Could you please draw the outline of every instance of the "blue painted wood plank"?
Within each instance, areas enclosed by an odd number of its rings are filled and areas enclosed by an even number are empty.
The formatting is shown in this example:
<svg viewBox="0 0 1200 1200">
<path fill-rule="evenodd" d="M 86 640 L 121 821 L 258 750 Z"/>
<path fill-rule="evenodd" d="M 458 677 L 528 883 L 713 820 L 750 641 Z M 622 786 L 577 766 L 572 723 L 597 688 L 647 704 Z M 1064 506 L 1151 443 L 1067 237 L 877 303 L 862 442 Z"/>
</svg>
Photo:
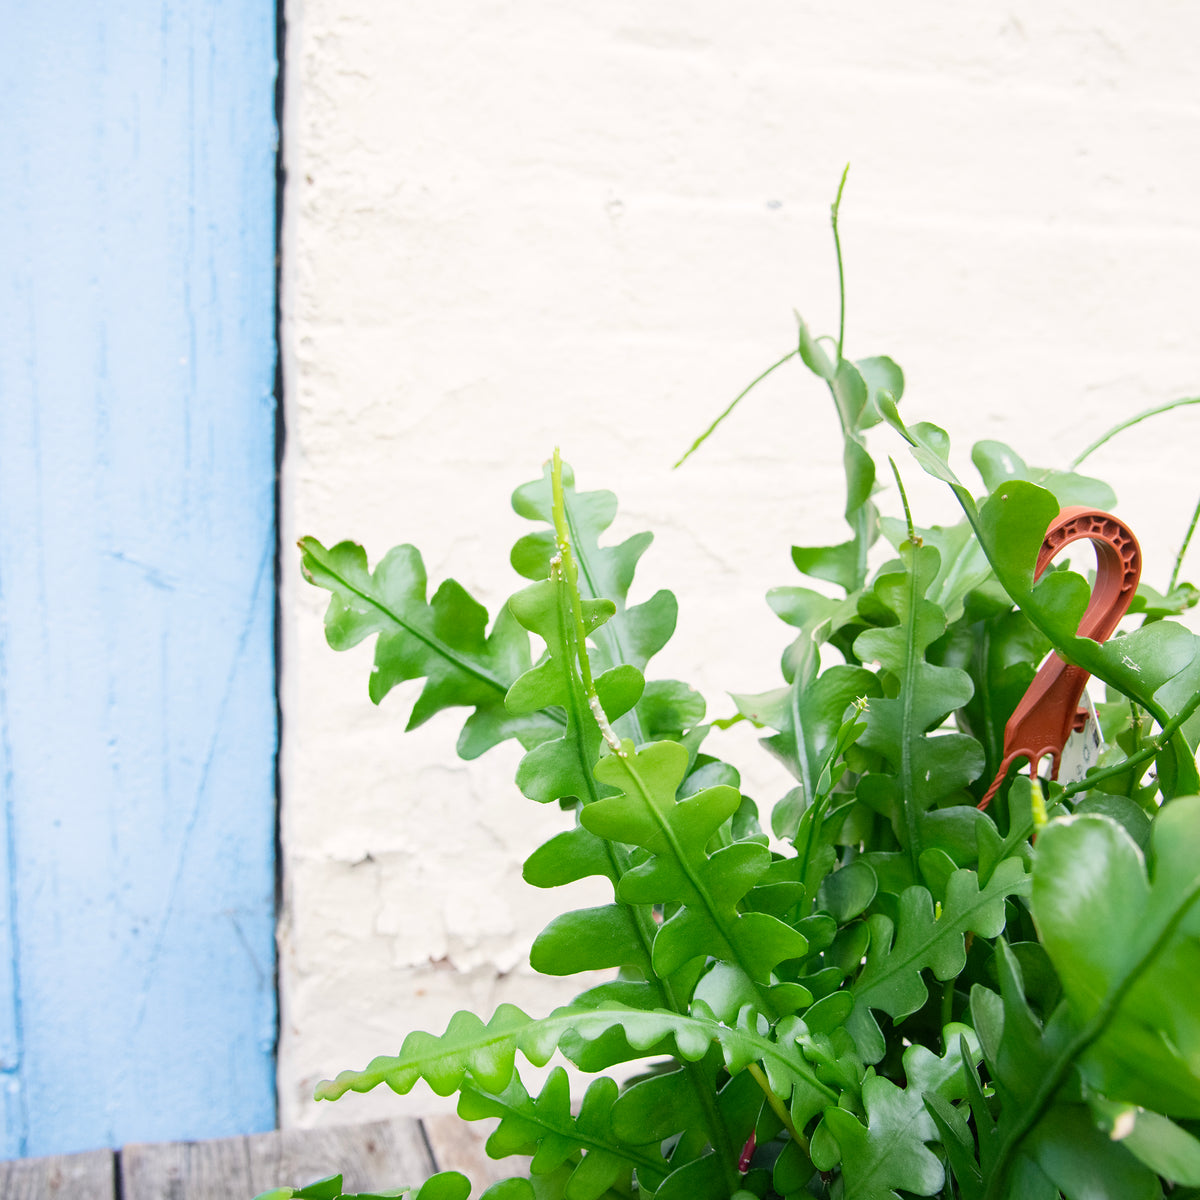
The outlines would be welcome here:
<svg viewBox="0 0 1200 1200">
<path fill-rule="evenodd" d="M 47 1155 L 127 1142 L 206 1137 L 263 1130 L 274 1125 L 274 399 L 275 9 L 267 0 L 42 0 L 9 7 L 0 44 L 0 634 L 0 989 L 0 1155 Z"/>
<path fill-rule="evenodd" d="M 26 1125 L 23 1094 L 20 1085 L 20 1013 L 17 997 L 17 979 L 16 944 L 14 939 L 15 895 L 12 887 L 14 839 L 10 836 L 8 795 L 11 783 L 11 755 L 2 708 L 0 708 L 0 1154 L 18 1152 Z M 0 705 L 4 705 L 5 695 L 4 642 L 0 639 Z M 4 621 L 3 596 L 0 592 L 0 624 Z"/>
</svg>

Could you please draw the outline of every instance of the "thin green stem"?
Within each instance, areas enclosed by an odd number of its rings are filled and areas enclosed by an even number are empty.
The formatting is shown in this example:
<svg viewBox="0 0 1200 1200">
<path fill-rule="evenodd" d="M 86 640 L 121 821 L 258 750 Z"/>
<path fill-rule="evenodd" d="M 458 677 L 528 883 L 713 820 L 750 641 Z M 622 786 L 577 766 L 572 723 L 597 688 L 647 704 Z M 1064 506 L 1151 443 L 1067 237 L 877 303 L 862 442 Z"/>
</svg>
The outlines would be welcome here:
<svg viewBox="0 0 1200 1200">
<path fill-rule="evenodd" d="M 905 516 L 909 542 L 915 546 L 921 544 L 916 534 L 910 506 L 898 467 L 894 459 L 890 455 L 888 460 L 897 484 Z"/>
<path fill-rule="evenodd" d="M 837 345 L 839 364 L 843 356 L 843 351 L 845 324 L 845 292 L 843 258 L 838 226 L 839 210 L 850 166 L 847 162 L 842 175 L 834 202 L 831 207 L 831 222 L 837 261 L 839 292 L 839 329 Z"/>
<path fill-rule="evenodd" d="M 809 675 L 807 665 L 797 664 L 794 677 L 789 688 L 788 701 L 792 726 L 797 732 L 797 747 L 796 760 L 798 773 L 797 777 L 806 804 L 816 804 L 816 795 L 820 774 L 814 779 L 809 761 L 808 748 L 809 737 L 801 707 L 803 689 L 811 684 L 816 675 L 815 670 Z"/>
<path fill-rule="evenodd" d="M 552 563 L 552 570 L 561 572 L 565 581 L 574 624 L 577 655 L 581 678 L 589 706 L 604 739 L 615 754 L 624 755 L 620 740 L 614 731 L 600 702 L 592 675 L 586 644 L 586 628 L 582 611 L 582 602 L 578 585 L 578 570 L 571 550 L 562 480 L 562 462 L 558 447 L 554 451 L 552 463 L 552 513 L 555 527 L 557 552 Z"/>
<path fill-rule="evenodd" d="M 1196 692 L 1162 728 L 1158 736 L 1144 749 L 1123 759 L 1118 763 L 1104 769 L 1091 771 L 1084 779 L 1064 787 L 1062 795 L 1064 799 L 1084 791 L 1092 789 L 1096 784 L 1118 776 L 1131 768 L 1150 759 L 1160 752 L 1164 744 L 1173 737 L 1187 720 L 1200 706 L 1200 692 Z"/>
<path fill-rule="evenodd" d="M 851 585 L 847 587 L 847 595 L 861 588 L 865 583 L 867 571 L 867 554 L 870 538 L 868 502 L 851 509 L 851 479 L 847 472 L 846 481 L 847 501 L 846 518 L 852 532 L 852 543 L 855 548 L 855 574 Z M 847 453 L 852 442 L 865 449 L 865 444 L 856 426 L 854 416 L 843 407 L 843 399 L 831 378 L 827 383 L 839 421 Z"/>
<path fill-rule="evenodd" d="M 553 565 L 561 569 L 567 584 L 575 630 L 579 664 L 583 684 L 589 699 L 595 691 L 586 646 L 586 629 L 582 614 L 582 607 L 578 584 L 578 570 L 572 553 L 566 515 L 562 478 L 562 463 L 559 448 L 555 446 L 552 463 L 552 514 L 555 526 L 557 555 Z"/>
<path fill-rule="evenodd" d="M 809 826 L 804 848 L 800 855 L 800 879 L 805 885 L 807 894 L 809 875 L 816 836 L 828 812 L 836 784 L 832 777 L 832 769 L 866 728 L 865 724 L 854 722 L 842 726 L 834 745 L 827 751 L 811 794 L 810 806 L 804 815 L 809 815 Z M 861 697 L 854 702 L 859 715 L 866 712 L 869 706 L 865 697 Z M 805 901 L 805 908 L 811 912 L 816 902 L 816 894 L 808 894 Z"/>
<path fill-rule="evenodd" d="M 985 755 L 985 764 L 984 779 L 992 779 L 998 767 L 997 756 L 997 749 L 1002 750 L 1002 738 L 997 729 L 997 721 L 994 704 L 994 693 L 992 687 L 984 686 L 979 689 L 982 718 L 983 747 Z M 982 635 L 976 644 L 976 652 L 980 680 L 986 680 L 991 651 L 991 624 L 984 622 Z"/>
<path fill-rule="evenodd" d="M 808 1149 L 808 1141 L 797 1129 L 786 1106 L 771 1087 L 764 1071 L 755 1061 L 747 1065 L 748 1072 L 764 1093 L 767 1104 L 779 1119 L 791 1138 L 807 1153 Z"/>
<path fill-rule="evenodd" d="M 1177 584 L 1183 560 L 1200 518 L 1200 499 L 1198 499 L 1197 504 L 1193 512 L 1188 529 L 1176 557 L 1167 590 L 1168 594 L 1174 590 Z"/>
<path fill-rule="evenodd" d="M 944 982 L 941 1000 L 941 1013 L 940 1018 L 943 1031 L 943 1051 L 945 1052 L 948 1048 L 945 1041 L 945 1028 L 953 1022 L 953 1003 L 955 979 L 952 978 Z"/>
<path fill-rule="evenodd" d="M 807 882 L 816 835 L 824 819 L 832 791 L 821 794 L 817 790 L 811 798 L 811 813 L 805 846 L 800 858 L 801 865 L 799 878 L 802 882 Z M 805 906 L 810 911 L 816 903 L 816 895 L 806 896 Z M 831 764 L 837 748 L 832 746 L 826 757 L 826 765 Z"/>
<path fill-rule="evenodd" d="M 1200 396 L 1183 398 L 1153 407 L 1122 422 L 1111 428 L 1072 460 L 1070 466 L 1072 471 L 1081 465 L 1086 458 L 1118 434 L 1152 417 L 1186 406 L 1200 404 Z"/>
<path fill-rule="evenodd" d="M 903 684 L 901 738 L 900 780 L 906 830 L 909 842 L 909 849 L 916 878 L 920 879 L 920 865 L 921 841 L 915 795 L 912 758 L 915 691 L 917 609 L 923 599 L 918 578 L 917 552 L 915 545 L 910 552 L 909 573 L 909 610 L 907 615 L 905 676 Z"/>
<path fill-rule="evenodd" d="M 725 409 L 693 443 L 689 449 L 673 464 L 673 469 L 680 467 L 703 443 L 730 414 L 740 401 L 755 387 L 782 365 L 798 355 L 799 349 L 793 349 L 762 372 L 743 389 Z"/>
<path fill-rule="evenodd" d="M 583 540 L 577 532 L 571 509 L 566 502 L 565 488 L 563 494 L 563 510 L 568 541 L 578 573 L 574 581 L 577 587 L 580 575 L 586 583 L 589 597 L 593 599 L 612 598 L 602 597 L 600 589 L 596 585 L 594 574 L 586 553 L 582 548 Z M 597 642 L 605 642 L 614 663 L 624 663 L 629 659 L 619 631 L 619 626 L 615 618 L 609 620 L 592 634 Z M 646 741 L 642 724 L 635 707 L 624 715 L 624 719 L 633 734 L 636 745 Z M 617 604 L 617 617 L 624 610 Z"/>
</svg>

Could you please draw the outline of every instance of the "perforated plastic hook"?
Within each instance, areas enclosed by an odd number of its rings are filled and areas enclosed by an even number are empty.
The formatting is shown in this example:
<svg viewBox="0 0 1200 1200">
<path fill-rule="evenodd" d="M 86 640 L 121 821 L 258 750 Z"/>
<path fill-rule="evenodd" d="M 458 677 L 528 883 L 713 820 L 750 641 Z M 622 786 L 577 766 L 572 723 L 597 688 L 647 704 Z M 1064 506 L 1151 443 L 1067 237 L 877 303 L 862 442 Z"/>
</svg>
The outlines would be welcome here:
<svg viewBox="0 0 1200 1200">
<path fill-rule="evenodd" d="M 1078 628 L 1078 635 L 1100 642 L 1106 641 L 1130 606 L 1140 578 L 1142 557 L 1138 541 L 1128 526 L 1107 512 L 1082 506 L 1074 506 L 1063 509 L 1049 526 L 1039 553 L 1034 578 L 1039 579 L 1052 559 L 1069 543 L 1083 539 L 1091 540 L 1096 547 L 1097 575 L 1090 601 Z M 1020 758 L 1028 759 L 1034 771 L 1045 756 L 1052 757 L 1051 778 L 1057 778 L 1064 746 L 1073 729 L 1081 729 L 1087 712 L 1078 707 L 1090 672 L 1066 662 L 1054 652 L 1041 667 L 1005 727 L 1003 757 L 998 772 L 978 807 L 985 809 L 1002 784 L 1011 765 Z"/>
</svg>

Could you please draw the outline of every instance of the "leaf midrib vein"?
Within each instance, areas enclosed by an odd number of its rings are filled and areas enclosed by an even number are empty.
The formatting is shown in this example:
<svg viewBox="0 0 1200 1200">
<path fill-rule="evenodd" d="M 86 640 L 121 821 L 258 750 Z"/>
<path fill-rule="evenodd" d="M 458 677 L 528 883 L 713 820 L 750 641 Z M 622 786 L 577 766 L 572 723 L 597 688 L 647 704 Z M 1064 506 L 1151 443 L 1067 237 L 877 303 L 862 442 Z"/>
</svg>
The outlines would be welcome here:
<svg viewBox="0 0 1200 1200">
<path fill-rule="evenodd" d="M 465 659 L 439 639 L 427 634 L 398 615 L 385 603 L 354 585 L 327 564 L 323 564 L 326 570 L 348 591 L 376 609 L 399 627 L 466 674 L 498 691 L 503 698 L 510 688 L 493 675 Z M 566 719 L 551 708 L 544 708 L 546 715 L 560 724 L 566 724 Z"/>
</svg>

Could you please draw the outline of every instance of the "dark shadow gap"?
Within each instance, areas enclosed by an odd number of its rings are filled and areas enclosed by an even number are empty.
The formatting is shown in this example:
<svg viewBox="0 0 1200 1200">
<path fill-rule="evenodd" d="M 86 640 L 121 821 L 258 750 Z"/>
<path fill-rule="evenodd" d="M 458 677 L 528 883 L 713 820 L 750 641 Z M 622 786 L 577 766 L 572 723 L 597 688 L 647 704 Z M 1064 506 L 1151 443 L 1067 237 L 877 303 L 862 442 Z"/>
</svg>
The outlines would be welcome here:
<svg viewBox="0 0 1200 1200">
<path fill-rule="evenodd" d="M 122 1177 L 122 1152 L 119 1148 L 113 1151 L 113 1196 L 114 1200 L 124 1200 L 123 1184 Z"/>
<path fill-rule="evenodd" d="M 282 271 L 284 202 L 287 174 L 284 158 L 284 118 L 286 79 L 286 0 L 276 0 L 276 73 L 274 103 L 276 134 L 274 254 L 275 276 L 274 300 L 275 374 L 274 380 L 275 430 L 274 514 L 276 538 L 274 569 L 274 621 L 273 634 L 276 737 L 274 751 L 274 911 L 277 932 L 283 897 L 283 866 L 281 832 L 281 777 L 280 754 L 283 732 L 281 693 L 282 625 L 281 590 L 283 549 L 281 542 L 282 467 L 286 442 L 284 398 L 282 307 Z M 279 1124 L 278 1051 L 280 1021 L 280 983 L 278 941 L 276 936 L 274 983 L 275 1013 L 275 1042 L 272 1053 L 275 1070 L 275 1126 Z"/>
</svg>

